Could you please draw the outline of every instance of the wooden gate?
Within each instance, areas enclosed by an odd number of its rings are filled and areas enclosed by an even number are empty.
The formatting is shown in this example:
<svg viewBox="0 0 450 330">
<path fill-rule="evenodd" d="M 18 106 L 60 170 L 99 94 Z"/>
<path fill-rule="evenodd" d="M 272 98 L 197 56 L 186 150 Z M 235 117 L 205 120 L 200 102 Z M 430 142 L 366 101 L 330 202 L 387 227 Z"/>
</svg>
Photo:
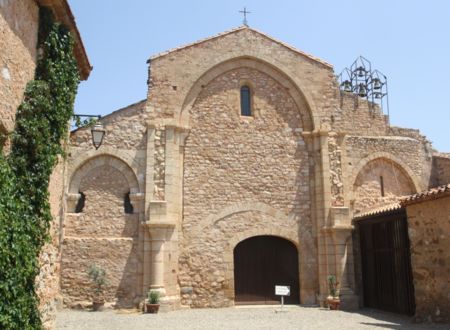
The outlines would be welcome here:
<svg viewBox="0 0 450 330">
<path fill-rule="evenodd" d="M 411 315 L 414 314 L 415 306 L 414 291 L 412 277 L 406 215 L 405 210 L 400 210 L 358 221 L 361 256 L 364 306 L 387 311 Z"/>
<path fill-rule="evenodd" d="M 245 240 L 239 243 L 234 250 L 234 268 L 235 290 L 235 300 L 236 304 L 278 304 L 281 298 L 275 295 L 275 285 L 283 285 L 290 286 L 290 296 L 284 301 L 289 304 L 299 304 L 299 288 L 298 255 L 297 249 L 294 244 L 284 239 L 273 236 L 257 236 Z"/>
</svg>

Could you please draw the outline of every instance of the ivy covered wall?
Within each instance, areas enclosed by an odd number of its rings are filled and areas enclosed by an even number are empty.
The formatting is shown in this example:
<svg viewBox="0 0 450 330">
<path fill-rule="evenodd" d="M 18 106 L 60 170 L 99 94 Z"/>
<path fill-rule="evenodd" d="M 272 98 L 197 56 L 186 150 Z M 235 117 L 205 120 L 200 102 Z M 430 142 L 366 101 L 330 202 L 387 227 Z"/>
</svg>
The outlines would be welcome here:
<svg viewBox="0 0 450 330">
<path fill-rule="evenodd" d="M 38 300 L 35 288 L 35 279 L 39 272 L 38 256 L 43 246 L 49 239 L 48 233 L 52 219 L 50 211 L 48 186 L 51 174 L 59 156 L 63 153 L 61 141 L 67 137 L 68 123 L 73 113 L 73 105 L 79 81 L 79 75 L 73 52 L 74 41 L 67 28 L 54 21 L 50 10 L 41 7 L 38 43 L 38 61 L 34 80 L 27 84 L 23 100 L 16 114 L 16 125 L 11 138 L 11 151 L 8 156 L 0 154 L 0 329 L 41 329 L 42 325 L 38 309 Z"/>
</svg>

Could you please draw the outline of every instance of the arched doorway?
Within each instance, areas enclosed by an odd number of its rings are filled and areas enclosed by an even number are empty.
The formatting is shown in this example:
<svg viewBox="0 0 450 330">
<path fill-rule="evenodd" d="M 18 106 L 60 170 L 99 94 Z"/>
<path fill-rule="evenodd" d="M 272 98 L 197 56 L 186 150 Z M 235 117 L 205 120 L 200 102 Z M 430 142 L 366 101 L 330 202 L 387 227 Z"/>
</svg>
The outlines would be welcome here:
<svg viewBox="0 0 450 330">
<path fill-rule="evenodd" d="M 285 298 L 285 303 L 292 304 L 299 304 L 299 285 L 298 254 L 296 246 L 288 240 L 273 236 L 256 236 L 247 239 L 239 243 L 234 250 L 234 269 L 235 291 L 235 300 L 236 304 L 274 304 L 279 303 L 280 297 L 275 295 L 275 285 L 283 285 L 290 286 L 290 296 Z"/>
</svg>

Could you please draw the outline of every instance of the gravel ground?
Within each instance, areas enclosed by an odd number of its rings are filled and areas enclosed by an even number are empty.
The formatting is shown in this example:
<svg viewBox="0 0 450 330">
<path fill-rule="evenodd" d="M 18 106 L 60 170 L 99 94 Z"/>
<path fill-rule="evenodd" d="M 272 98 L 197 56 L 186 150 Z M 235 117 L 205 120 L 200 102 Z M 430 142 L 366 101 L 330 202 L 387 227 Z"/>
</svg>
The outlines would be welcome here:
<svg viewBox="0 0 450 330">
<path fill-rule="evenodd" d="M 246 307 L 215 309 L 203 309 L 181 310 L 166 313 L 152 314 L 142 314 L 135 311 L 111 310 L 100 312 L 65 310 L 59 312 L 57 318 L 57 329 L 84 330 L 155 329 L 243 329 L 247 330 L 254 329 L 383 329 L 449 329 L 444 325 L 417 324 L 411 323 L 410 318 L 388 313 L 364 310 L 357 313 L 351 313 L 340 311 L 334 311 L 313 307 L 287 306 L 283 312 L 279 312 L 279 307 Z"/>
</svg>

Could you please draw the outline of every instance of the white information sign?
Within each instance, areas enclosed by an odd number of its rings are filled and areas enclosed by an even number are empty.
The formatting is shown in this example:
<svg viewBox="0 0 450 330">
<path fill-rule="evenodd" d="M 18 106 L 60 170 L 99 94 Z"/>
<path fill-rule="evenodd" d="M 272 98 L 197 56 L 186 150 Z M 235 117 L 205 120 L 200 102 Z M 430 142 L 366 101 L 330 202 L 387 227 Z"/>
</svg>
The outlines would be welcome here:
<svg viewBox="0 0 450 330">
<path fill-rule="evenodd" d="M 275 288 L 275 295 L 286 296 L 290 296 L 290 286 L 284 286 L 276 285 Z"/>
</svg>

